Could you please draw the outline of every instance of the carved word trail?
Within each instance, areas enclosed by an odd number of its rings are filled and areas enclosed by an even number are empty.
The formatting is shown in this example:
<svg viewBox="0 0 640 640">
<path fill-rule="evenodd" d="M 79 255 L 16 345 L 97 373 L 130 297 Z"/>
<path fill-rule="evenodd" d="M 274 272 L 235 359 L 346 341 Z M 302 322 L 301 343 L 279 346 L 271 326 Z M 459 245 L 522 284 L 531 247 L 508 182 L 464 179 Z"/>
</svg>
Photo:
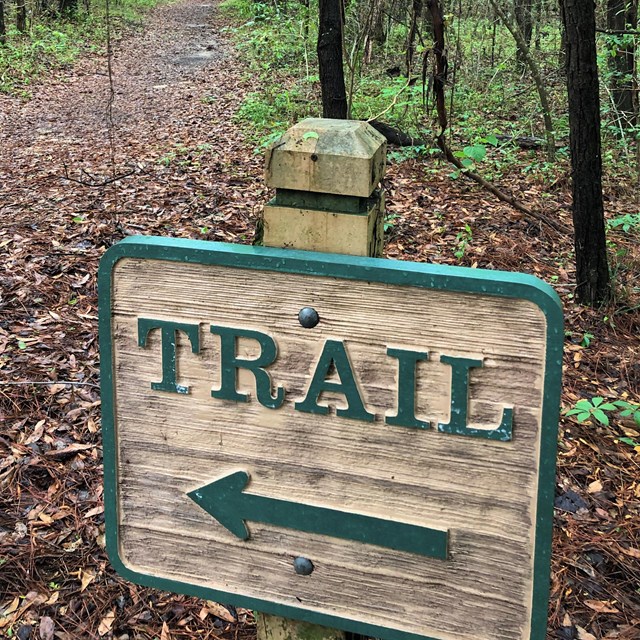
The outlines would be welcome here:
<svg viewBox="0 0 640 640">
<path fill-rule="evenodd" d="M 249 402 L 249 395 L 237 390 L 238 370 L 249 371 L 255 379 L 256 399 L 264 407 L 275 410 L 284 406 L 287 393 L 285 387 L 273 380 L 268 368 L 277 360 L 278 346 L 273 337 L 254 330 L 210 325 L 209 332 L 220 337 L 220 363 L 221 381 L 220 388 L 211 391 L 211 396 L 217 399 L 239 402 Z M 336 414 L 344 418 L 373 422 L 376 415 L 367 410 L 360 392 L 357 378 L 344 341 L 327 339 L 324 344 L 303 399 L 292 404 L 295 411 L 324 415 L 329 413 L 329 407 L 318 402 L 323 391 L 343 394 L 347 408 L 336 408 Z M 513 407 L 503 407 L 500 423 L 495 429 L 479 429 L 468 425 L 469 375 L 471 369 L 484 367 L 481 360 L 445 355 L 440 355 L 440 362 L 451 366 L 450 407 L 450 422 L 436 424 L 439 432 L 504 441 L 510 441 L 512 437 Z M 189 387 L 178 383 L 176 367 L 177 351 L 176 342 L 179 331 L 187 336 L 193 354 L 199 354 L 201 347 L 201 325 L 143 318 L 138 319 L 138 346 L 145 348 L 149 334 L 157 329 L 161 332 L 162 378 L 161 382 L 151 382 L 151 389 L 170 393 L 189 394 Z M 423 429 L 431 428 L 430 422 L 418 419 L 415 414 L 416 374 L 417 362 L 429 360 L 429 353 L 388 347 L 385 354 L 398 362 L 396 415 L 385 416 L 384 421 L 389 425 Z M 237 356 L 237 342 L 240 338 L 255 340 L 260 348 L 259 356 L 251 360 Z M 333 371 L 338 374 L 339 382 L 327 379 Z"/>
</svg>

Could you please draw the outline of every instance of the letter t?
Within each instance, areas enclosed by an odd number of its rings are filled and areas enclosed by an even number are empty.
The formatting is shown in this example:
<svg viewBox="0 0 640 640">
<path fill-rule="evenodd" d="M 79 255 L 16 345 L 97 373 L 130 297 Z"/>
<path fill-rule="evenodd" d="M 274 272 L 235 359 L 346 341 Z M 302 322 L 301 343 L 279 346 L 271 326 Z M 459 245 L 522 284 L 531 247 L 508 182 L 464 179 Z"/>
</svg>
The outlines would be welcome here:
<svg viewBox="0 0 640 640">
<path fill-rule="evenodd" d="M 174 393 L 189 394 L 189 387 L 177 383 L 176 379 L 177 375 L 176 370 L 177 353 L 176 338 L 178 332 L 182 330 L 188 337 L 194 354 L 198 354 L 200 350 L 199 324 L 190 324 L 142 318 L 138 319 L 138 346 L 146 347 L 149 333 L 153 330 L 161 329 L 162 353 L 162 382 L 151 382 L 151 388 L 155 390 L 166 391 Z"/>
</svg>

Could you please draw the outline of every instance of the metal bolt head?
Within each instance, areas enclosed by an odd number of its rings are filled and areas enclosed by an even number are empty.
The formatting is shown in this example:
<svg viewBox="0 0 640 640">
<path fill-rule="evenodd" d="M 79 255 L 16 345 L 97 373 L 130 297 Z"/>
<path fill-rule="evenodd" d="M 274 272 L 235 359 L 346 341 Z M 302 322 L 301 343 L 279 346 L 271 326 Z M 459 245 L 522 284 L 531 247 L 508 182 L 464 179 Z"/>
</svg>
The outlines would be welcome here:
<svg viewBox="0 0 640 640">
<path fill-rule="evenodd" d="M 310 307 L 305 307 L 300 310 L 298 315 L 298 319 L 301 325 L 305 328 L 313 328 L 319 323 L 320 319 L 318 312 L 314 308 Z"/>
<path fill-rule="evenodd" d="M 295 572 L 299 575 L 310 575 L 315 568 L 311 560 L 303 557 L 296 557 L 293 562 Z"/>
</svg>

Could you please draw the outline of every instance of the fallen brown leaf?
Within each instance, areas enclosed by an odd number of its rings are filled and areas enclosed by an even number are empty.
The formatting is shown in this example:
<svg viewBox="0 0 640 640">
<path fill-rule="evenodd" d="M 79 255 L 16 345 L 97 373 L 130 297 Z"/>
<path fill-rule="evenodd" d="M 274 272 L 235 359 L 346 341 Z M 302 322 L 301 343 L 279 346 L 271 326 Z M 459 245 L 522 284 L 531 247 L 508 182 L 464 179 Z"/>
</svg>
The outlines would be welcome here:
<svg viewBox="0 0 640 640">
<path fill-rule="evenodd" d="M 99 625 L 98 629 L 98 633 L 101 637 L 109 633 L 112 627 L 115 620 L 115 610 L 112 610 L 102 619 Z"/>
<path fill-rule="evenodd" d="M 603 488 L 602 484 L 600 480 L 596 480 L 588 485 L 588 492 L 591 493 L 596 493 L 601 492 Z"/>
<path fill-rule="evenodd" d="M 169 628 L 166 622 L 163 622 L 160 638 L 160 640 L 171 640 L 171 635 L 169 629 Z"/>
<path fill-rule="evenodd" d="M 84 591 L 88 586 L 90 584 L 95 580 L 96 574 L 95 570 L 91 569 L 81 569 L 79 572 L 79 576 L 81 583 L 80 592 Z"/>
<path fill-rule="evenodd" d="M 585 629 L 581 627 L 576 625 L 576 629 L 578 633 L 578 640 L 598 640 L 595 636 L 590 633 L 588 633 Z"/>
<path fill-rule="evenodd" d="M 43 640 L 53 640 L 54 636 L 55 624 L 51 618 L 47 616 L 43 616 L 40 620 L 38 629 L 39 637 Z"/>
<path fill-rule="evenodd" d="M 621 611 L 614 606 L 609 602 L 598 600 L 585 600 L 584 604 L 591 609 L 599 613 L 618 613 Z"/>
<path fill-rule="evenodd" d="M 227 608 L 222 605 L 212 601 L 207 601 L 205 606 L 210 613 L 223 620 L 227 622 L 232 623 L 236 621 L 234 616 L 229 612 Z"/>
</svg>

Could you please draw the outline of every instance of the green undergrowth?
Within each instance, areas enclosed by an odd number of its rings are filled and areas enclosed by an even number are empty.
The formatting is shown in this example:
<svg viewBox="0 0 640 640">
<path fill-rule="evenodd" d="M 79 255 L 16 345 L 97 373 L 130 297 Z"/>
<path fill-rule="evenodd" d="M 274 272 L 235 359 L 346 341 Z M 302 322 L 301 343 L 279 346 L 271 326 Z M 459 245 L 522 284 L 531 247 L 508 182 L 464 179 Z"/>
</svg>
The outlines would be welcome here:
<svg viewBox="0 0 640 640">
<path fill-rule="evenodd" d="M 559 57 L 560 35 L 559 21 L 551 20 L 535 34 L 532 49 L 549 94 L 557 149 L 555 162 L 549 162 L 544 147 L 545 132 L 539 98 L 529 72 L 517 59 L 513 37 L 502 27 L 494 29 L 492 20 L 447 15 L 449 71 L 446 86 L 450 147 L 464 158 L 469 167 L 451 173 L 453 180 L 472 169 L 494 182 L 516 175 L 547 188 L 562 182 L 569 169 L 569 128 L 565 80 Z M 230 31 L 252 78 L 260 80 L 261 90 L 247 94 L 235 118 L 259 150 L 295 122 L 321 113 L 317 57 L 317 0 L 310 0 L 309 7 L 293 2 L 268 3 L 251 0 L 226 0 L 221 7 L 232 19 Z M 438 126 L 436 112 L 429 86 L 423 86 L 423 59 L 427 59 L 426 78 L 431 74 L 433 62 L 428 35 L 416 43 L 415 62 L 410 79 L 405 76 L 406 23 L 392 22 L 385 44 L 374 43 L 369 60 L 363 63 L 363 45 L 358 29 L 365 20 L 356 14 L 366 3 L 348 3 L 345 25 L 345 77 L 351 117 L 361 119 L 378 119 L 424 142 L 417 148 L 395 152 L 397 162 L 412 157 L 432 158 Z M 634 156 L 636 132 L 628 130 L 622 133 L 607 101 L 607 41 L 599 39 L 600 67 L 603 89 L 603 156 L 607 176 L 624 180 L 640 171 Z M 524 150 L 504 136 L 538 138 L 538 149 Z M 483 147 L 484 151 L 468 159 L 463 149 Z M 499 143 L 487 144 L 500 135 Z"/>
<path fill-rule="evenodd" d="M 7 28 L 6 44 L 0 46 L 0 92 L 26 97 L 30 95 L 29 87 L 45 75 L 67 67 L 82 55 L 104 51 L 107 39 L 106 6 L 102 3 L 96 3 L 89 12 L 80 9 L 74 17 L 64 19 L 54 18 L 35 20 L 26 33 L 20 33 L 13 25 Z M 111 36 L 114 40 L 120 37 L 128 30 L 139 26 L 146 11 L 166 0 L 121 0 L 110 5 L 110 18 Z M 12 20 L 14 16 L 8 15 L 8 21 Z"/>
<path fill-rule="evenodd" d="M 257 2 L 250 0 L 226 0 L 221 8 L 233 18 L 234 26 L 229 29 L 252 75 L 261 81 L 261 90 L 247 95 L 236 117 L 249 136 L 260 146 L 302 117 L 319 115 L 321 111 L 316 45 L 317 37 L 317 2 L 311 0 L 309 8 L 297 3 L 278 4 Z M 519 65 L 514 62 L 515 50 L 510 34 L 500 34 L 493 53 L 496 64 L 492 68 L 486 60 L 489 45 L 483 41 L 491 33 L 487 24 L 477 25 L 465 20 L 459 30 L 454 19 L 449 29 L 449 37 L 459 38 L 459 43 L 449 53 L 450 63 L 455 62 L 459 70 L 447 84 L 448 93 L 453 88 L 453 122 L 454 143 L 464 147 L 482 144 L 481 140 L 500 133 L 517 136 L 543 135 L 542 119 L 535 92 L 530 81 Z M 412 155 L 432 155 L 434 133 L 437 128 L 433 100 L 428 86 L 423 86 L 421 61 L 425 54 L 425 45 L 418 42 L 411 79 L 404 76 L 407 25 L 396 23 L 389 29 L 385 45 L 374 44 L 369 62 L 363 63 L 362 35 L 358 30 L 363 18 L 357 14 L 359 3 L 350 3 L 345 24 L 345 77 L 351 117 L 359 119 L 378 119 L 428 143 Z M 494 170 L 517 159 L 517 153 L 509 157 L 506 152 L 486 154 L 485 163 L 499 161 Z M 551 47 L 559 35 L 554 33 L 542 40 L 541 47 Z M 567 126 L 558 113 L 560 136 L 566 136 Z M 479 65 L 478 46 L 485 53 Z M 563 94 L 560 85 L 556 93 Z"/>
<path fill-rule="evenodd" d="M 320 115 L 319 92 L 315 47 L 312 43 L 317 36 L 316 25 L 302 5 L 289 5 L 286 16 L 272 5 L 250 0 L 227 0 L 221 4 L 221 10 L 231 18 L 234 26 L 227 29 L 248 67 L 248 74 L 260 81 L 260 90 L 246 95 L 236 115 L 236 122 L 241 125 L 246 135 L 260 150 L 295 122 L 306 117 Z"/>
</svg>

